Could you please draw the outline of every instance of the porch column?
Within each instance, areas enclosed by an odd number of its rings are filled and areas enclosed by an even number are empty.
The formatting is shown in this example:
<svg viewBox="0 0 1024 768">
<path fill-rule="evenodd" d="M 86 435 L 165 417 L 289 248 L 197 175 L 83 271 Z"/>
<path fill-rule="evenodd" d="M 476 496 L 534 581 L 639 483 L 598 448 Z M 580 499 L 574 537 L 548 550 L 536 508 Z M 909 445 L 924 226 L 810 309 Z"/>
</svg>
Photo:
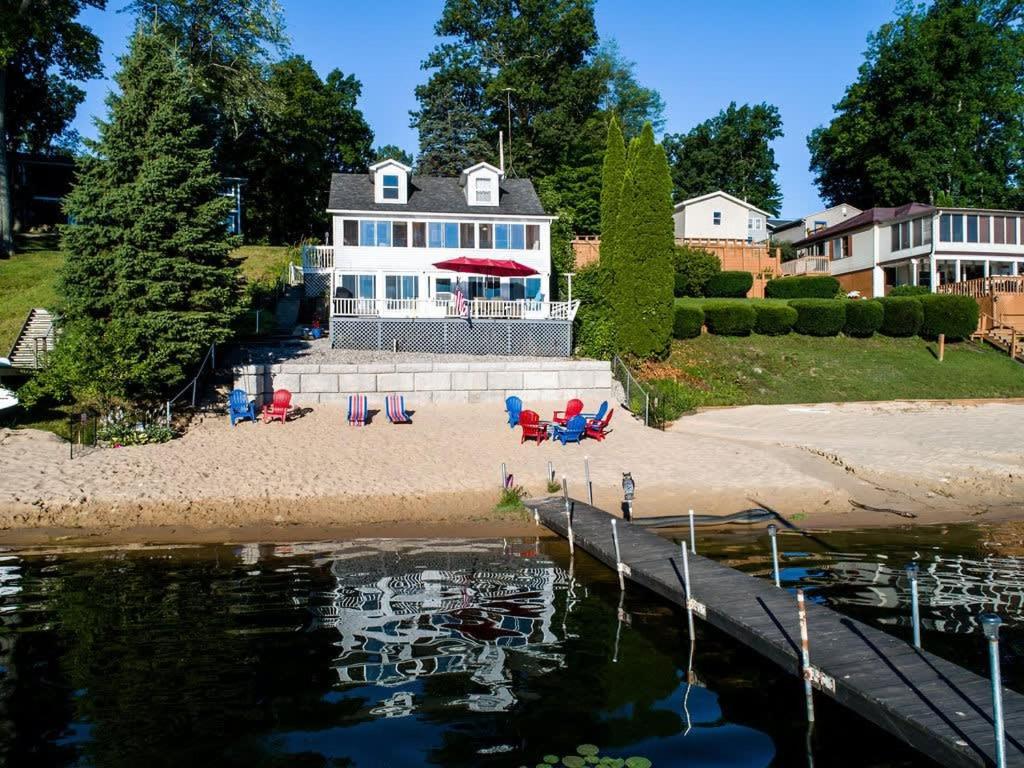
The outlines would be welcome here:
<svg viewBox="0 0 1024 768">
<path fill-rule="evenodd" d="M 991 262 L 987 257 L 983 263 L 984 274 L 985 279 L 990 277 L 990 266 Z"/>
<path fill-rule="evenodd" d="M 910 259 L 911 285 L 915 286 L 919 286 L 919 263 L 917 259 Z"/>
<path fill-rule="evenodd" d="M 955 271 L 954 276 L 955 277 L 954 282 L 961 282 L 961 261 L 958 257 L 954 262 Z"/>
<path fill-rule="evenodd" d="M 940 280 L 937 268 L 937 261 L 935 252 L 933 249 L 929 255 L 930 269 L 930 292 L 935 293 Z"/>
</svg>

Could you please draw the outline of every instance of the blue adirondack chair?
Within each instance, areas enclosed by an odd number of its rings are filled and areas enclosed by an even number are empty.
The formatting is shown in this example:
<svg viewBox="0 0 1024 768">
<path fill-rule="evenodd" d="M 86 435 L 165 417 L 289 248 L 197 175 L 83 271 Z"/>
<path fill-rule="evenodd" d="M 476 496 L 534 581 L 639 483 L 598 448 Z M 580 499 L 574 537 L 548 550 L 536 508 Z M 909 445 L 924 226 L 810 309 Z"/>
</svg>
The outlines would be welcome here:
<svg viewBox="0 0 1024 768">
<path fill-rule="evenodd" d="M 232 427 L 240 420 L 248 419 L 254 422 L 256 421 L 256 405 L 254 400 L 251 400 L 245 391 L 241 389 L 235 389 L 230 393 L 229 400 L 229 415 Z"/>
<path fill-rule="evenodd" d="M 580 414 L 588 420 L 601 421 L 607 412 L 609 405 L 608 401 L 603 401 L 600 405 L 598 411 L 595 413 L 582 413 Z"/>
<path fill-rule="evenodd" d="M 584 435 L 587 423 L 587 419 L 580 414 L 571 418 L 565 426 L 556 426 L 555 431 L 554 438 L 562 443 L 563 446 L 570 442 L 580 443 Z"/>
<path fill-rule="evenodd" d="M 505 400 L 506 409 L 508 416 L 508 423 L 510 428 L 514 428 L 518 425 L 523 406 L 520 398 L 516 396 L 510 396 Z"/>
</svg>

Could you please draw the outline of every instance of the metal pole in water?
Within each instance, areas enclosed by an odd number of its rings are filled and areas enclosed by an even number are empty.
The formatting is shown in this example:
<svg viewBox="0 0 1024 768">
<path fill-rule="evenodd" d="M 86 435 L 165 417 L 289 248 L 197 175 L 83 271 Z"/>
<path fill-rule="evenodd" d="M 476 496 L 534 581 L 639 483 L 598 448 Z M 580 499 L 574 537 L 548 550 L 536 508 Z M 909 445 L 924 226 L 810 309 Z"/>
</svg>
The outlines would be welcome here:
<svg viewBox="0 0 1024 768">
<path fill-rule="evenodd" d="M 911 618 L 913 639 L 913 643 L 916 648 L 921 649 L 920 619 L 919 606 L 918 583 L 918 573 L 919 569 L 917 564 L 912 562 L 905 566 L 905 571 L 909 579 L 911 598 Z"/>
<path fill-rule="evenodd" d="M 612 535 L 616 560 L 616 568 L 620 587 L 620 591 L 624 591 L 625 587 L 624 578 L 623 567 L 617 530 L 617 519 L 613 518 L 611 520 Z"/>
<path fill-rule="evenodd" d="M 776 587 L 781 587 L 778 556 L 777 537 L 777 526 L 774 524 L 769 524 L 768 531 L 770 537 L 772 557 L 774 582 Z"/>
<path fill-rule="evenodd" d="M 584 459 L 585 479 L 588 491 L 588 502 L 590 506 L 593 506 L 593 490 L 590 473 L 589 461 L 589 457 L 585 455 Z"/>
<path fill-rule="evenodd" d="M 801 646 L 801 665 L 804 681 L 808 723 L 813 723 L 815 719 L 814 715 L 813 692 L 811 681 L 811 668 L 809 656 L 809 642 L 806 610 L 803 589 L 797 588 L 796 593 L 800 628 Z"/>
<path fill-rule="evenodd" d="M 692 643 L 695 639 L 694 622 L 693 616 L 692 598 L 688 560 L 688 554 L 685 542 L 680 542 L 683 566 L 684 584 L 685 592 L 689 635 Z"/>
<path fill-rule="evenodd" d="M 688 509 L 689 525 L 691 552 L 696 555 L 695 536 L 694 509 Z"/>
<path fill-rule="evenodd" d="M 565 513 L 567 524 L 567 532 L 570 551 L 570 555 L 574 555 L 574 537 L 572 523 L 571 505 L 567 490 L 567 478 L 563 474 L 562 483 Z"/>
<path fill-rule="evenodd" d="M 978 618 L 979 623 L 988 642 L 989 653 L 995 748 L 996 764 L 997 768 L 1006 768 L 1004 721 L 998 632 L 1002 621 L 1000 617 L 993 613 L 981 613 Z"/>
</svg>

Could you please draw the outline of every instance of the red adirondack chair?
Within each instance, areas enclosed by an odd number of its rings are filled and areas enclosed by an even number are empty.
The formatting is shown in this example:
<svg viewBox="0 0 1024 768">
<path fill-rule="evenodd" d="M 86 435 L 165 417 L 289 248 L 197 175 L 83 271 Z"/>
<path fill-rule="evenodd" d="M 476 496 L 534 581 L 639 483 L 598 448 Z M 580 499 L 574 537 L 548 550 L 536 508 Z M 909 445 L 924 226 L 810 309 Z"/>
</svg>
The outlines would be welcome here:
<svg viewBox="0 0 1024 768">
<path fill-rule="evenodd" d="M 592 420 L 588 421 L 585 431 L 586 436 L 599 441 L 603 440 L 608 434 L 607 428 L 615 409 L 611 409 L 602 420 Z"/>
<path fill-rule="evenodd" d="M 579 399 L 570 399 L 567 403 L 565 411 L 555 411 L 552 420 L 556 423 L 562 425 L 566 425 L 570 419 L 577 415 L 581 414 L 584 406 L 583 401 Z"/>
<path fill-rule="evenodd" d="M 548 438 L 548 432 L 546 426 L 541 424 L 539 414 L 529 410 L 524 410 L 520 413 L 519 420 L 519 425 L 522 429 L 521 444 L 528 439 L 534 439 L 539 444 Z"/>
<path fill-rule="evenodd" d="M 263 420 L 266 424 L 276 419 L 285 424 L 290 407 L 291 394 L 289 390 L 284 389 L 274 390 L 272 403 L 268 404 L 264 404 L 262 411 Z"/>
</svg>

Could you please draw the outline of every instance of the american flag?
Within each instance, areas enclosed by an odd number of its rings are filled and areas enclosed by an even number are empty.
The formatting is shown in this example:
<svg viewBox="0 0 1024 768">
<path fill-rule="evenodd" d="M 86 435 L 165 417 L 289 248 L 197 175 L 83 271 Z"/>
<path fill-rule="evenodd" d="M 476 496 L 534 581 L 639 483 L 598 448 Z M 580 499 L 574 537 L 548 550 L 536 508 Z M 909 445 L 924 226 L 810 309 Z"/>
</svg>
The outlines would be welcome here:
<svg viewBox="0 0 1024 768">
<path fill-rule="evenodd" d="M 469 304 L 466 299 L 462 289 L 461 284 L 457 284 L 454 298 L 456 315 L 459 316 L 463 316 L 469 321 Z"/>
</svg>

